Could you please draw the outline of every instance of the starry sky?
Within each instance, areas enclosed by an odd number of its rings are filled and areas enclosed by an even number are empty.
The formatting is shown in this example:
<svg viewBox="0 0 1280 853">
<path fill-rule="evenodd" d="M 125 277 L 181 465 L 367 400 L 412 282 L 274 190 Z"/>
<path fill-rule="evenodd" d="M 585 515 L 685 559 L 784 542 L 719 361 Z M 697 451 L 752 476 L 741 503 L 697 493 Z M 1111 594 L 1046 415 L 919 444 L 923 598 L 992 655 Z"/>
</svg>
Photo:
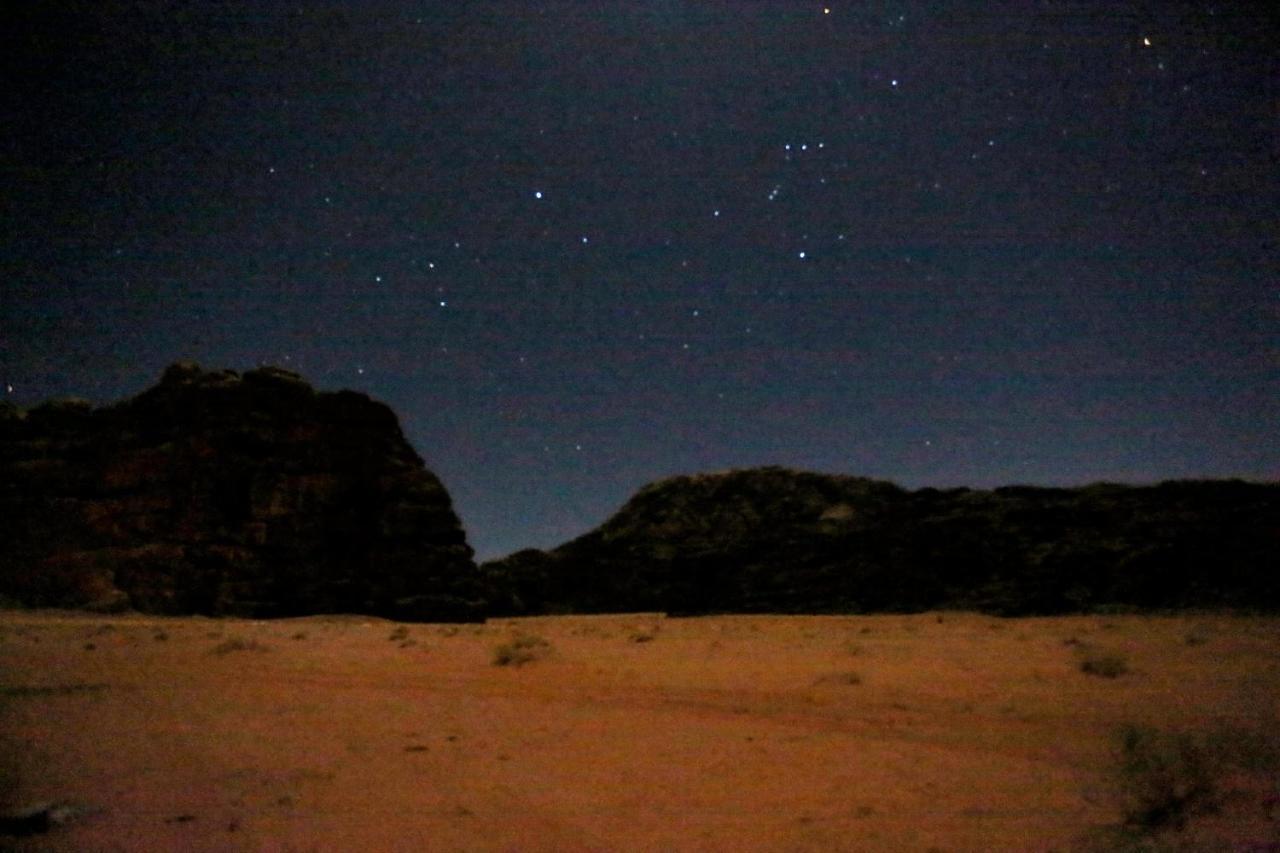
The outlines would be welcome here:
<svg viewBox="0 0 1280 853">
<path fill-rule="evenodd" d="M 773 464 L 891 479 L 903 485 L 1070 484 L 1211 476 L 1280 478 L 1279 16 L 1268 3 L 1095 0 L 792 2 L 660 0 L 361 0 L 49 0 L 0 11 L 3 124 L 0 152 L 0 392 L 22 407 L 65 394 L 105 403 L 141 392 L 179 357 L 240 370 L 271 363 L 298 371 L 320 389 L 357 388 L 394 407 L 411 442 L 448 487 L 480 558 L 559 543 L 600 523 L 642 484 L 671 474 Z"/>
</svg>

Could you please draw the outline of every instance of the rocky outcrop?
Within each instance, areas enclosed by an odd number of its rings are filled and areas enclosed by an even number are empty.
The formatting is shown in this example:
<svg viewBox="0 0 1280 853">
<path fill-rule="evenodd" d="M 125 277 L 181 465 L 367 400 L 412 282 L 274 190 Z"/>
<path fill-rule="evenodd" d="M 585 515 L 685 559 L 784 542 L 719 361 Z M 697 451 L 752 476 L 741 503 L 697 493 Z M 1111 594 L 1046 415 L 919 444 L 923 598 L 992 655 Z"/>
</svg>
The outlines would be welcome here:
<svg viewBox="0 0 1280 853">
<path fill-rule="evenodd" d="M 0 410 L 0 515 L 6 522 L 0 545 L 0 596 L 30 606 L 133 608 L 146 612 L 275 616 L 331 612 L 359 612 L 415 620 L 457 620 L 480 616 L 481 588 L 469 547 L 446 490 L 405 440 L 392 410 L 355 392 L 317 393 L 295 373 L 269 367 L 244 372 L 206 371 L 189 362 L 170 366 L 157 386 L 125 402 L 98 410 L 77 399 L 51 402 L 23 412 L 9 405 Z"/>
<path fill-rule="evenodd" d="M 1010 487 L 990 491 L 922 489 L 914 492 L 874 480 L 764 468 L 668 479 L 645 487 L 598 529 L 550 551 L 523 551 L 481 567 L 496 588 L 505 591 L 497 606 L 509 613 L 657 610 L 675 613 L 915 611 L 936 608 L 964 608 L 1011 615 L 1122 608 L 1227 607 L 1280 610 L 1280 576 L 1274 562 L 1280 551 L 1280 485 L 1232 481 L 1181 481 L 1143 487 L 1103 484 L 1073 489 Z"/>
</svg>

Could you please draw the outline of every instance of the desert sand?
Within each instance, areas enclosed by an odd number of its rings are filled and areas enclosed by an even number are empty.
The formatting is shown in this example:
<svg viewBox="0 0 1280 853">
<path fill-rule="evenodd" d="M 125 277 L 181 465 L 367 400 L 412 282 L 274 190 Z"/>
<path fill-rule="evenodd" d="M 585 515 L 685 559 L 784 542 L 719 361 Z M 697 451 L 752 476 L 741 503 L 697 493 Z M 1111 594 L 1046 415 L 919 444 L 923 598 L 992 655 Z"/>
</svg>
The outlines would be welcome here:
<svg viewBox="0 0 1280 853">
<path fill-rule="evenodd" d="M 645 614 L 490 621 L 484 625 L 405 625 L 364 617 L 320 617 L 267 622 L 9 611 L 0 617 L 0 812 L 51 802 L 67 804 L 74 817 L 47 833 L 0 841 L 15 850 L 511 851 L 642 850 L 1103 850 L 1120 846 L 1124 796 L 1117 783 L 1117 733 L 1127 724 L 1192 734 L 1243 751 L 1215 771 L 1216 809 L 1154 836 L 1154 849 L 1278 849 L 1280 824 L 1274 745 L 1280 722 L 1280 619 L 1216 615 L 1106 616 L 1005 620 L 969 613 L 819 617 L 736 616 L 677 619 Z M 1081 670 L 1090 655 L 1121 661 L 1115 678 Z"/>
</svg>

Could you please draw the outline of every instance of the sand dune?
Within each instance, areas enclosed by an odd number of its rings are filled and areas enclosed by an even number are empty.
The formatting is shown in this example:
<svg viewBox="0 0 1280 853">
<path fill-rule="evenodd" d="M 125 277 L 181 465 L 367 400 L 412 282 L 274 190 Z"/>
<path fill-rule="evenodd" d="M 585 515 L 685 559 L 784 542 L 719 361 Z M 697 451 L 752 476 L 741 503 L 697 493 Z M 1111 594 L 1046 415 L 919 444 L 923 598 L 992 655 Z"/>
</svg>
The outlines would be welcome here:
<svg viewBox="0 0 1280 853">
<path fill-rule="evenodd" d="M 1239 849 L 1280 842 L 1275 736 L 1280 732 L 1280 619 L 1205 615 L 1170 617 L 1119 616 L 1002 620 L 966 613 L 832 617 L 717 617 L 669 620 L 654 614 L 509 620 L 480 625 L 406 625 L 358 616 L 263 622 L 7 612 L 0 618 L 0 811 L 63 802 L 74 810 L 66 823 L 38 836 L 0 838 L 16 850 L 1058 850 L 1116 847 L 1124 803 L 1115 769 L 1116 734 L 1124 724 L 1192 734 L 1215 755 L 1216 814 L 1191 814 L 1186 828 L 1157 836 L 1166 849 Z M 1114 678 L 1082 672 L 1083 659 L 1108 657 L 1124 671 Z M 520 644 L 518 660 L 495 666 L 495 651 L 519 636 L 546 641 Z"/>
</svg>

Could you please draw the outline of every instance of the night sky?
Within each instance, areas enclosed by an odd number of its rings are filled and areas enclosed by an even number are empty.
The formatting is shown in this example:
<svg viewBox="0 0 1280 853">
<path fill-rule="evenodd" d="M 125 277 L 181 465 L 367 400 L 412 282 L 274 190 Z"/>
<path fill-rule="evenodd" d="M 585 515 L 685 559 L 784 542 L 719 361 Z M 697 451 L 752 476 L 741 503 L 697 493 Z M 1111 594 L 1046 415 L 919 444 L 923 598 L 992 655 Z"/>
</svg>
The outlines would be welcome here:
<svg viewBox="0 0 1280 853">
<path fill-rule="evenodd" d="M 479 557 L 559 543 L 601 522 L 643 483 L 672 474 L 771 464 L 891 479 L 903 485 L 1070 484 L 1213 476 L 1280 478 L 1280 172 L 1280 19 L 1269 3 L 987 2 L 681 2 L 674 0 L 539 2 L 48 1 L 7 4 L 1 15 L 0 392 L 22 407 L 65 394 L 105 403 L 141 392 L 178 358 L 242 370 L 266 363 L 297 370 L 320 389 L 357 388 L 394 407 L 411 442 L 449 489 Z"/>
</svg>

